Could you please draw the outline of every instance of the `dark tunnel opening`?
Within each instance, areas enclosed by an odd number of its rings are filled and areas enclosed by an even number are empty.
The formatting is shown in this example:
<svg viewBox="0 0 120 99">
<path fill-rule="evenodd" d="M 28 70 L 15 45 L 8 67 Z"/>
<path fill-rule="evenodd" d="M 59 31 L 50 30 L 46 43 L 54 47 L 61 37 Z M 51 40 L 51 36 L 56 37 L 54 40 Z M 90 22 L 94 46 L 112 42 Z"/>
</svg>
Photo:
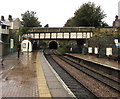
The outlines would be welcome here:
<svg viewBox="0 0 120 99">
<path fill-rule="evenodd" d="M 49 43 L 49 49 L 57 49 L 58 47 L 58 46 L 57 42 L 53 41 Z"/>
</svg>

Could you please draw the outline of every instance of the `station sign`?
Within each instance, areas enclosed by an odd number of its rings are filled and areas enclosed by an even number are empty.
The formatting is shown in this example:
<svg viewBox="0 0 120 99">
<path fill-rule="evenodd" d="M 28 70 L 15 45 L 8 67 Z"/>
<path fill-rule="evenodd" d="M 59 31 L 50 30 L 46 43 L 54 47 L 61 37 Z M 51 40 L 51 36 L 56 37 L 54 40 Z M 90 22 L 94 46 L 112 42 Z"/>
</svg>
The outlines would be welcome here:
<svg viewBox="0 0 120 99">
<path fill-rule="evenodd" d="M 118 39 L 114 39 L 115 45 L 117 48 L 120 48 L 120 41 L 119 43 Z"/>
<path fill-rule="evenodd" d="M 120 43 L 116 43 L 116 47 L 119 48 L 120 48 Z"/>
</svg>

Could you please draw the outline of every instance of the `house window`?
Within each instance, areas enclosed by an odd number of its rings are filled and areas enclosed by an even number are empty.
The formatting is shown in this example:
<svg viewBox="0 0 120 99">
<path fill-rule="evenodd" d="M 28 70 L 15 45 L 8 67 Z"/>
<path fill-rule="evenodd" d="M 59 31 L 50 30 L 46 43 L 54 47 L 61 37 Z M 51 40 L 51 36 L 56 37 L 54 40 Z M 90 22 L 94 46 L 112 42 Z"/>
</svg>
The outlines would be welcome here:
<svg viewBox="0 0 120 99">
<path fill-rule="evenodd" d="M 6 29 L 6 26 L 4 25 L 2 25 L 2 29 Z"/>
</svg>

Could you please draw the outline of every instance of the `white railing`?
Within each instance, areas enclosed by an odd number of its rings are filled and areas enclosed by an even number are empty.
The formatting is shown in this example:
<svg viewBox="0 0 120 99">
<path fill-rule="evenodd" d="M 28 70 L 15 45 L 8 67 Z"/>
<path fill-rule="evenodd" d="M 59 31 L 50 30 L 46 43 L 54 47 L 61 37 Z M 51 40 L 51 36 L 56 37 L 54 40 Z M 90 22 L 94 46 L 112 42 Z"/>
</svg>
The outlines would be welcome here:
<svg viewBox="0 0 120 99">
<path fill-rule="evenodd" d="M 94 32 L 67 32 L 69 33 L 66 32 L 64 33 L 35 33 L 31 34 L 33 33 L 28 34 L 24 34 L 23 37 L 26 38 L 39 39 L 87 39 L 92 37 L 93 33 Z"/>
</svg>

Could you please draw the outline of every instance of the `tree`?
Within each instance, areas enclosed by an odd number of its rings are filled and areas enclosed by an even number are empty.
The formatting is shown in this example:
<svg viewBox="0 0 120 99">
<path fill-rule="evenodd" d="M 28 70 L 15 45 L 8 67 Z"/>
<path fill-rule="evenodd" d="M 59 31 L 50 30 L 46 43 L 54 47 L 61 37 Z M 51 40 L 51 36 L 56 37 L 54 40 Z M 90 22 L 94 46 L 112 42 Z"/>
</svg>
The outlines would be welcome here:
<svg viewBox="0 0 120 99">
<path fill-rule="evenodd" d="M 101 27 L 104 27 L 109 26 L 106 22 L 102 21 L 101 23 Z"/>
<path fill-rule="evenodd" d="M 19 33 L 20 31 L 19 35 L 22 36 L 23 34 L 27 34 L 29 29 L 29 27 L 21 27 Z"/>
<path fill-rule="evenodd" d="M 67 27 L 73 27 L 74 26 L 73 21 L 74 23 L 74 17 L 73 17 L 69 19 L 68 19 L 64 26 Z"/>
<path fill-rule="evenodd" d="M 24 27 L 41 27 L 40 22 L 39 22 L 37 17 L 35 16 L 36 14 L 37 13 L 33 11 L 29 12 L 31 11 L 26 11 L 25 13 L 21 15 L 22 17 L 22 21 L 23 19 L 22 23 Z"/>
<path fill-rule="evenodd" d="M 71 25 L 74 26 L 94 26 L 95 27 L 102 26 L 101 22 L 102 23 L 103 23 L 102 20 L 106 15 L 105 13 L 104 15 L 104 11 L 102 11 L 100 6 L 97 6 L 93 3 L 89 2 L 84 4 L 75 12 L 74 17 L 75 18 L 68 19 L 72 21 Z"/>
</svg>

